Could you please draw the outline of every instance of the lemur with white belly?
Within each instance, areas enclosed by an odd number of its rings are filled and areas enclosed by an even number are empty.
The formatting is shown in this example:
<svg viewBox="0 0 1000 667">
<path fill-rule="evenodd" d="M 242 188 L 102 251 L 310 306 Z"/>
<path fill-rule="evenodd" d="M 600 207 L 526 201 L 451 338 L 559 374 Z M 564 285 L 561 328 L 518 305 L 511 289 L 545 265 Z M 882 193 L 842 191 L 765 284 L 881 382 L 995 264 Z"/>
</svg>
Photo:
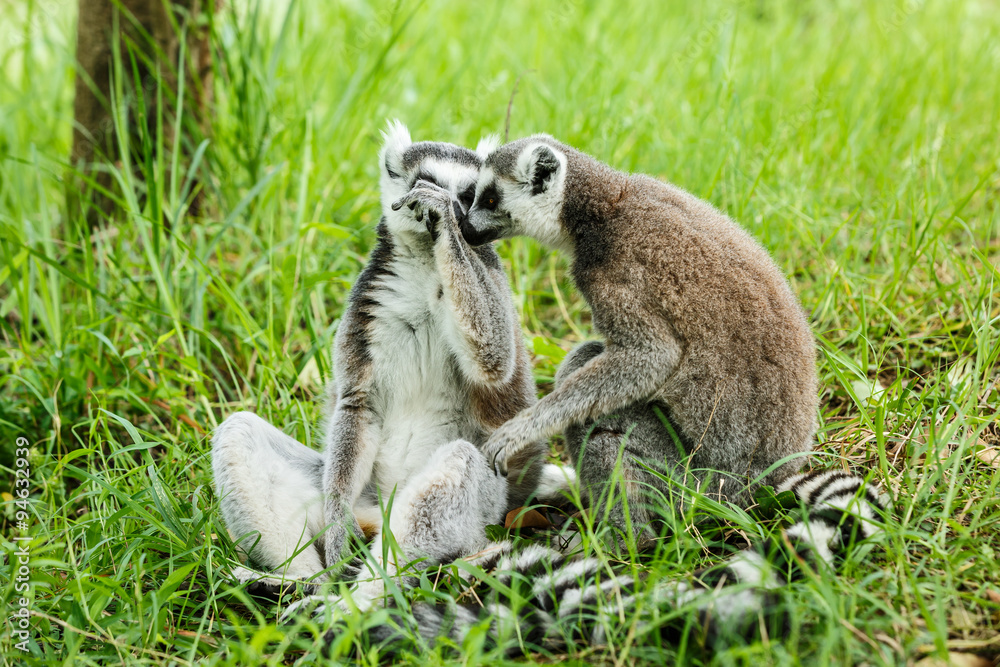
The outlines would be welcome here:
<svg viewBox="0 0 1000 667">
<path fill-rule="evenodd" d="M 544 463 L 547 447 L 541 439 L 519 451 L 507 481 L 495 475 L 480 449 L 492 431 L 536 401 L 535 387 L 505 273 L 496 252 L 489 244 L 472 247 L 461 237 L 459 222 L 472 202 L 481 159 L 496 145 L 485 139 L 475 151 L 442 142 L 411 142 L 407 128 L 396 122 L 389 127 L 380 155 L 382 216 L 369 262 L 355 283 L 335 337 L 334 373 L 325 425 L 324 454 L 311 450 L 252 413 L 234 413 L 216 430 L 211 448 L 215 483 L 227 527 L 245 553 L 260 567 L 280 577 L 320 583 L 339 568 L 350 536 L 377 535 L 369 551 L 380 562 L 382 509 L 394 493 L 390 525 L 404 558 L 443 562 L 480 550 L 486 543 L 484 525 L 501 521 L 506 509 L 522 505 L 530 494 L 553 495 L 566 479 L 561 469 Z M 429 205 L 392 206 L 415 187 L 427 186 Z M 373 599 L 382 590 L 378 575 L 366 594 Z M 393 574 L 396 562 L 371 564 Z M 249 580 L 260 576 L 240 569 L 238 576 Z"/>
</svg>

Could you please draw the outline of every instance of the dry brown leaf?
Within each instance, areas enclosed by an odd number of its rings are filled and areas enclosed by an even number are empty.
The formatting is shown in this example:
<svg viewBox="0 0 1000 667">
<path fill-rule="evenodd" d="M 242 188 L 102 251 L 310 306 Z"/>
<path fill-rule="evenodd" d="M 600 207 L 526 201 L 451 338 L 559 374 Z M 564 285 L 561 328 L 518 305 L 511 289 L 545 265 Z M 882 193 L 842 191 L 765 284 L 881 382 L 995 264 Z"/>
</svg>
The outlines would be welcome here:
<svg viewBox="0 0 1000 667">
<path fill-rule="evenodd" d="M 544 529 L 553 527 L 545 516 L 536 510 L 521 507 L 510 511 L 506 516 L 504 527 L 508 529 L 539 528 Z"/>
<path fill-rule="evenodd" d="M 950 615 L 949 630 L 954 634 L 959 634 L 955 631 L 970 630 L 977 629 L 985 619 L 976 614 L 972 613 L 963 607 L 959 606 L 953 609 Z"/>
<path fill-rule="evenodd" d="M 986 597 L 992 602 L 1000 604 L 1000 592 L 991 589 L 987 589 L 985 592 Z"/>
<path fill-rule="evenodd" d="M 988 446 L 985 440 L 979 439 L 975 454 L 978 459 L 985 463 L 994 467 L 1000 467 L 1000 447 L 994 446 Z"/>
<path fill-rule="evenodd" d="M 915 663 L 914 667 L 994 667 L 992 662 L 974 654 L 954 652 L 949 652 L 946 660 L 935 656 L 929 656 Z"/>
</svg>

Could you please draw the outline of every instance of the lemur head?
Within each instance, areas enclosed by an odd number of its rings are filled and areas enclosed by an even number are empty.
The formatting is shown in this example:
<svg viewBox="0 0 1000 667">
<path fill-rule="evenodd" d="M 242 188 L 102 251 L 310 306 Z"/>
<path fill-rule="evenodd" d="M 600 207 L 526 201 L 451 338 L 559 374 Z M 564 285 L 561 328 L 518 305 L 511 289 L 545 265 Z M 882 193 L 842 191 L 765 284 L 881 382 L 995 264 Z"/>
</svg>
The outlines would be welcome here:
<svg viewBox="0 0 1000 667">
<path fill-rule="evenodd" d="M 562 146 L 548 135 L 536 135 L 501 146 L 487 156 L 479 173 L 475 199 L 462 230 L 463 235 L 470 244 L 478 245 L 498 239 L 521 235 L 530 236 L 550 246 L 564 247 L 568 241 L 560 223 L 567 170 L 567 156 Z"/>
<path fill-rule="evenodd" d="M 480 141 L 476 151 L 452 144 L 440 142 L 412 142 L 408 129 L 399 120 L 389 122 L 387 128 L 383 133 L 384 142 L 379 155 L 381 200 L 383 215 L 390 232 L 395 233 L 404 232 L 427 233 L 426 223 L 417 222 L 412 211 L 405 207 L 397 211 L 392 211 L 391 204 L 408 193 L 419 179 L 428 181 L 448 190 L 459 204 L 463 217 L 473 202 L 478 173 L 484 159 L 498 144 L 498 139 L 491 136 Z"/>
</svg>

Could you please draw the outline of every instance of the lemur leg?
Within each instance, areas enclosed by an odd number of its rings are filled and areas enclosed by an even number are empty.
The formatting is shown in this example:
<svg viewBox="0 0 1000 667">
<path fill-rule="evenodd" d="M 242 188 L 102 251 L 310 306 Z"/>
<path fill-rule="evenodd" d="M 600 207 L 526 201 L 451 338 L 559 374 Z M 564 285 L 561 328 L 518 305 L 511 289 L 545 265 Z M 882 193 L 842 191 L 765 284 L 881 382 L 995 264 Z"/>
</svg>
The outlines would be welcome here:
<svg viewBox="0 0 1000 667">
<path fill-rule="evenodd" d="M 460 557 L 482 551 L 490 544 L 485 534 L 485 525 L 502 521 L 506 508 L 506 481 L 495 475 L 480 450 L 467 441 L 458 440 L 438 448 L 421 471 L 402 489 L 398 490 L 393 500 L 389 522 L 390 538 L 383 529 L 369 547 L 369 553 L 350 600 L 359 608 L 365 609 L 380 601 L 384 594 L 386 579 L 393 577 L 410 562 L 420 559 L 424 565 L 450 562 Z M 320 603 L 312 613 L 321 614 L 327 605 L 336 604 L 346 611 L 351 607 L 338 596 L 313 596 L 291 606 L 285 612 L 286 618 L 304 606 Z"/>
<path fill-rule="evenodd" d="M 216 490 L 226 525 L 242 552 L 261 567 L 292 579 L 311 579 L 325 568 L 317 544 L 308 544 L 325 526 L 321 483 L 323 463 L 321 454 L 301 444 L 255 414 L 240 412 L 230 416 L 216 429 L 212 441 L 212 465 Z"/>
<path fill-rule="evenodd" d="M 389 521 L 389 528 L 398 550 L 386 545 L 387 536 L 382 531 L 371 544 L 368 571 L 361 577 L 372 577 L 358 590 L 374 598 L 380 596 L 385 586 L 380 570 L 391 576 L 413 559 L 424 559 L 425 564 L 447 563 L 463 556 L 481 551 L 488 543 L 485 533 L 485 525 L 502 521 L 506 508 L 506 482 L 494 474 L 479 449 L 467 441 L 458 440 L 436 449 L 426 466 L 395 496 Z"/>
<path fill-rule="evenodd" d="M 609 345 L 564 379 L 554 391 L 533 406 L 521 412 L 494 432 L 484 447 L 484 452 L 501 474 L 506 472 L 506 461 L 522 448 L 564 430 L 572 424 L 581 424 L 650 398 L 660 389 L 664 378 L 679 360 L 680 350 L 678 345 L 661 343 L 657 346 L 643 347 L 618 347 Z"/>
</svg>

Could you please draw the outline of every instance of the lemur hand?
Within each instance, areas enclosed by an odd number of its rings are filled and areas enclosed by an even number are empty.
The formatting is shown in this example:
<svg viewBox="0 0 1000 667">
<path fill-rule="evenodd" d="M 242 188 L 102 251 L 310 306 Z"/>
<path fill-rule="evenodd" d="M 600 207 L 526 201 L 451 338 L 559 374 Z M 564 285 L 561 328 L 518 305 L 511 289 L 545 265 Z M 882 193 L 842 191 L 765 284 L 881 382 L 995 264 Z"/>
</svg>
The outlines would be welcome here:
<svg viewBox="0 0 1000 667">
<path fill-rule="evenodd" d="M 343 559 L 349 536 L 353 535 L 363 539 L 363 532 L 352 512 L 339 512 L 334 515 L 327 513 L 328 526 L 324 536 L 325 558 L 327 568 L 334 568 L 335 571 L 340 569 L 339 563 Z"/>
<path fill-rule="evenodd" d="M 463 214 L 460 203 L 453 198 L 449 191 L 434 184 L 418 179 L 412 190 L 391 205 L 394 211 L 406 206 L 413 211 L 418 222 L 425 221 L 428 231 L 435 241 L 438 236 L 438 225 L 443 220 L 447 224 L 454 225 L 457 231 L 457 220 Z"/>
<path fill-rule="evenodd" d="M 516 417 L 493 432 L 483 447 L 483 452 L 486 459 L 492 466 L 496 473 L 505 477 L 508 473 L 508 459 L 522 449 L 527 441 L 518 437 L 515 429 L 509 427 L 516 426 Z"/>
</svg>

